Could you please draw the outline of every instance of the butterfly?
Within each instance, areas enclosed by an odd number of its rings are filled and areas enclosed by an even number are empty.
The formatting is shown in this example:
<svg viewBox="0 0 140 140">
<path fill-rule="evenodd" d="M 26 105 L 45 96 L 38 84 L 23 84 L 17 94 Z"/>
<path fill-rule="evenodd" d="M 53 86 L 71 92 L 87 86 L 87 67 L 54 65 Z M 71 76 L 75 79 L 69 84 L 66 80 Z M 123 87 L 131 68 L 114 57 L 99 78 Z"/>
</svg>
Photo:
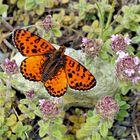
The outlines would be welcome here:
<svg viewBox="0 0 140 140">
<path fill-rule="evenodd" d="M 23 76 L 27 79 L 33 81 L 39 81 L 43 82 L 46 89 L 51 96 L 58 97 L 64 95 L 67 90 L 67 89 L 68 84 L 70 88 L 77 90 L 88 90 L 92 88 L 96 85 L 96 80 L 94 76 L 81 64 L 77 61 L 69 56 L 64 54 L 65 48 L 64 46 L 61 46 L 58 50 L 51 44 L 45 40 L 38 36 L 30 32 L 23 29 L 14 29 L 12 38 L 14 44 L 22 55 L 28 57 L 22 61 L 20 66 L 20 70 Z"/>
</svg>

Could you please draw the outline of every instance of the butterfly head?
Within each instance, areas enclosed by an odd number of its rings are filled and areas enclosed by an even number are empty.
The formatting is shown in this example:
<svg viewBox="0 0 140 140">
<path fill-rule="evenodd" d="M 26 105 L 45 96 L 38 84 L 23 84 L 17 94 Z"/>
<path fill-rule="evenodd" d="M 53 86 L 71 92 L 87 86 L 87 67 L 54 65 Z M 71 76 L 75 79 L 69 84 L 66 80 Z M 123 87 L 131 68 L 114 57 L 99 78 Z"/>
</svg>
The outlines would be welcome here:
<svg viewBox="0 0 140 140">
<path fill-rule="evenodd" d="M 66 47 L 64 45 L 60 47 L 59 50 L 61 52 L 65 52 Z"/>
<path fill-rule="evenodd" d="M 53 59 L 57 60 L 55 61 L 60 61 L 58 60 L 63 58 L 66 47 L 65 46 L 61 46 L 58 50 L 56 50 L 53 56 L 55 57 Z"/>
</svg>

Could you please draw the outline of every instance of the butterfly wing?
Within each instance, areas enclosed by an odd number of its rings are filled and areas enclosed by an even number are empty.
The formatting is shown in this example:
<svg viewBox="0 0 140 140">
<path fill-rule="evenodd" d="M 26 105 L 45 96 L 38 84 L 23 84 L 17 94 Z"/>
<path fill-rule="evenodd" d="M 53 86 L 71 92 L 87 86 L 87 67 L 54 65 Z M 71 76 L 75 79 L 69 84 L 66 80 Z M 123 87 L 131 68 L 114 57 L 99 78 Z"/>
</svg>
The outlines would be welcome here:
<svg viewBox="0 0 140 140">
<path fill-rule="evenodd" d="M 39 56 L 33 56 L 29 57 L 22 61 L 20 68 L 21 72 L 26 79 L 33 81 L 40 81 L 42 78 L 43 64 L 44 66 L 45 61 L 47 61 L 48 57 L 41 55 Z"/>
<path fill-rule="evenodd" d="M 55 97 L 59 97 L 65 94 L 65 93 L 67 89 L 67 82 L 66 75 L 64 69 L 65 68 L 60 68 L 56 75 L 52 78 L 47 80 L 44 84 L 47 90 L 50 94 L 51 95 Z"/>
<path fill-rule="evenodd" d="M 50 43 L 38 36 L 23 29 L 16 29 L 13 33 L 13 41 L 15 45 L 21 53 L 22 55 L 27 56 L 32 56 L 46 54 L 56 50 Z"/>
<path fill-rule="evenodd" d="M 82 65 L 78 62 L 72 58 L 66 55 L 65 56 L 65 71 L 68 83 L 68 84 L 72 89 L 79 90 L 88 90 L 92 88 L 96 85 L 96 80 L 94 76 Z"/>
</svg>

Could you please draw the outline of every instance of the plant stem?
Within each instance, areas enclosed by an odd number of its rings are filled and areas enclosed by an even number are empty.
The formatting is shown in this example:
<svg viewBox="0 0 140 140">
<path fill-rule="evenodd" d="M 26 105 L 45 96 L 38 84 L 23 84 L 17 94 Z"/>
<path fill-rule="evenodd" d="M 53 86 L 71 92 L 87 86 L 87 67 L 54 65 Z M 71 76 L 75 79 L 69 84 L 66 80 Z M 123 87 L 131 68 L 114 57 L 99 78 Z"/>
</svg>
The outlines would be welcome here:
<svg viewBox="0 0 140 140">
<path fill-rule="evenodd" d="M 109 27 L 112 17 L 114 11 L 115 5 L 115 0 L 113 0 L 112 5 L 108 18 L 105 29 L 107 29 Z"/>
<path fill-rule="evenodd" d="M 99 12 L 99 17 L 101 24 L 101 30 L 100 37 L 102 38 L 104 27 L 104 17 L 101 10 L 99 5 L 97 1 L 96 0 L 96 4 Z"/>
</svg>

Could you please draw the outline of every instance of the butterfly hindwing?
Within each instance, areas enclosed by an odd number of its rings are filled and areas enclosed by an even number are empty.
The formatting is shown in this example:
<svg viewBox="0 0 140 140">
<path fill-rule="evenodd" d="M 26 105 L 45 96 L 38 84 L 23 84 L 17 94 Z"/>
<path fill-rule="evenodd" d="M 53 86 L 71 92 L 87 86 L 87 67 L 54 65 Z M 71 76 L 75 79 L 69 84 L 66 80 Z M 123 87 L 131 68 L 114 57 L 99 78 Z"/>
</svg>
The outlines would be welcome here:
<svg viewBox="0 0 140 140">
<path fill-rule="evenodd" d="M 38 36 L 23 29 L 16 29 L 15 31 L 14 29 L 13 36 L 13 41 L 15 45 L 21 53 L 22 55 L 27 56 L 31 56 L 40 55 L 52 52 L 56 50 L 50 43 Z"/>
<path fill-rule="evenodd" d="M 57 73 L 53 78 L 46 80 L 44 84 L 47 90 L 50 94 L 51 95 L 56 97 L 60 97 L 60 96 L 64 95 L 67 89 L 67 81 L 65 72 L 63 67 L 59 69 Z"/>
<path fill-rule="evenodd" d="M 29 57 L 22 61 L 20 68 L 21 72 L 26 79 L 33 81 L 41 81 L 42 77 L 42 74 L 43 66 L 45 62 L 45 60 L 46 62 L 48 58 L 46 56 L 40 55 L 42 56 L 33 56 Z"/>
<path fill-rule="evenodd" d="M 65 56 L 65 70 L 68 84 L 72 89 L 79 90 L 88 90 L 92 88 L 96 85 L 96 81 L 94 76 L 82 65 L 78 62 L 72 58 L 66 55 Z"/>
</svg>

